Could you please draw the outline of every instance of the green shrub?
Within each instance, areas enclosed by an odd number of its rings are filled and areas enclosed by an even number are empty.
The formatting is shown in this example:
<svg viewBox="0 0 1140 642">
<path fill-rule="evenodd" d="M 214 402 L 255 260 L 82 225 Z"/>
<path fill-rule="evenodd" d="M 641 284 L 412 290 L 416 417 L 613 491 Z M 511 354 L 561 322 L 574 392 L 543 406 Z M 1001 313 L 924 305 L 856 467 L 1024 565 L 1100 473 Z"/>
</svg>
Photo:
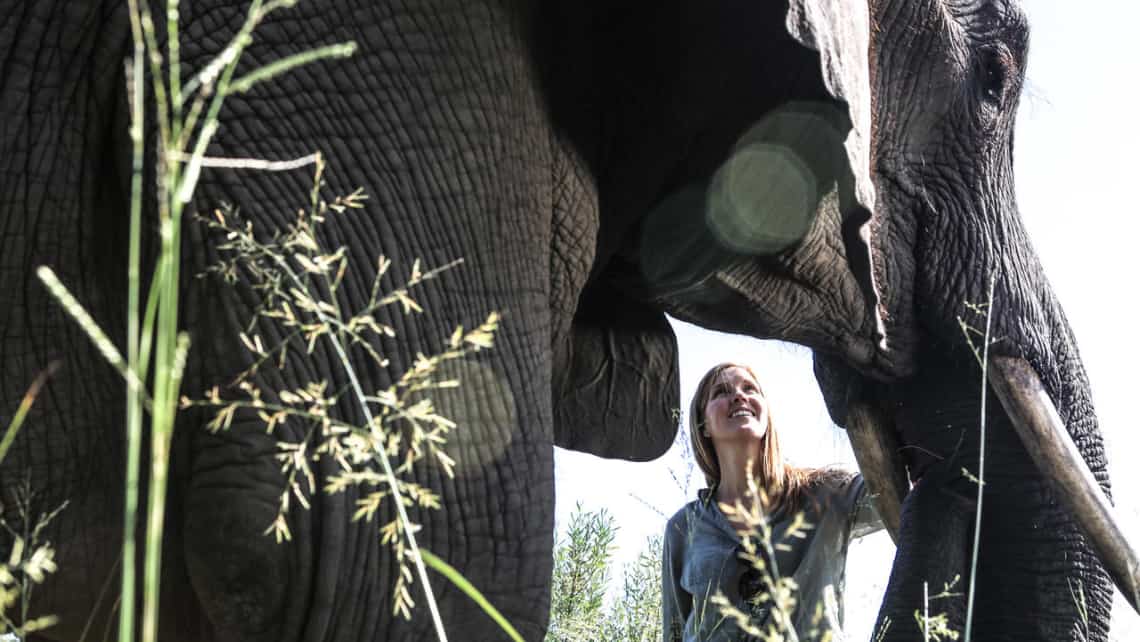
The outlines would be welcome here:
<svg viewBox="0 0 1140 642">
<path fill-rule="evenodd" d="M 579 504 L 572 514 L 564 534 L 555 545 L 550 624 L 546 642 L 582 642 L 587 641 L 628 642 L 646 642 L 659 640 L 661 635 L 661 537 L 651 537 L 634 562 L 624 566 L 620 593 L 607 599 L 607 590 L 614 576 L 614 542 L 618 528 L 613 517 L 606 510 L 586 511 Z"/>
</svg>

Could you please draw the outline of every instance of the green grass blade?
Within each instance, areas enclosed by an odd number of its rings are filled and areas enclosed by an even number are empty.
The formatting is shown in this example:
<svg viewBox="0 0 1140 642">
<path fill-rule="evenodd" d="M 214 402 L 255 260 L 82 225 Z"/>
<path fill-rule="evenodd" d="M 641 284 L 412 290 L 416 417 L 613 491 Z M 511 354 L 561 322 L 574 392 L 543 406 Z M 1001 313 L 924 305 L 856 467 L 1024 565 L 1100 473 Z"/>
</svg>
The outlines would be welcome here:
<svg viewBox="0 0 1140 642">
<path fill-rule="evenodd" d="M 50 293 L 86 334 L 104 359 L 123 376 L 128 386 L 134 387 L 144 395 L 144 403 L 146 400 L 144 386 L 135 372 L 131 370 L 122 355 L 108 336 L 78 301 L 62 283 L 51 269 L 41 265 L 36 271 L 37 276 Z"/>
<path fill-rule="evenodd" d="M 525 642 L 522 637 L 496 608 L 457 570 L 427 550 L 420 548 L 420 555 L 425 563 L 445 577 L 483 609 L 486 614 L 499 625 L 502 630 L 516 642 Z"/>
<path fill-rule="evenodd" d="M 15 414 L 10 422 L 0 443 L 0 462 L 2 462 L 19 431 L 39 392 L 48 379 L 59 367 L 59 362 L 52 362 L 33 382 L 25 394 Z"/>
<path fill-rule="evenodd" d="M 978 474 L 974 536 L 971 557 L 969 587 L 967 593 L 967 609 L 964 636 L 964 642 L 972 642 L 972 619 L 974 606 L 976 574 L 980 543 L 980 532 L 982 520 L 983 494 L 985 479 L 986 415 L 986 404 L 988 388 L 988 361 L 994 307 L 994 296 L 996 281 L 996 272 L 991 274 L 986 310 L 986 326 L 983 338 L 984 342 L 981 363 L 982 368 Z"/>
<path fill-rule="evenodd" d="M 286 57 L 263 66 L 239 78 L 231 83 L 229 89 L 229 93 L 242 93 L 248 90 L 257 83 L 268 80 L 293 69 L 319 60 L 333 58 L 346 58 L 353 55 L 356 49 L 356 42 L 348 42 L 321 47 Z"/>
<path fill-rule="evenodd" d="M 128 5 L 131 24 L 133 51 L 130 60 L 128 89 L 130 109 L 129 135 L 132 142 L 132 165 L 127 283 L 127 332 L 128 368 L 139 373 L 139 309 L 143 190 L 145 147 L 145 78 L 144 63 L 145 47 L 137 2 L 129 0 Z M 135 543 L 138 505 L 139 469 L 143 423 L 143 393 L 133 386 L 127 385 L 126 421 L 127 459 L 124 474 L 124 487 L 123 540 L 121 549 L 122 571 L 120 582 L 119 642 L 132 642 L 134 638 L 134 605 L 136 600 L 135 569 Z"/>
<path fill-rule="evenodd" d="M 155 323 L 161 291 L 163 263 L 160 259 L 153 271 L 152 282 L 149 289 L 140 330 L 141 334 L 137 348 L 137 374 L 141 381 L 146 381 L 149 374 L 150 358 L 153 344 Z"/>
</svg>

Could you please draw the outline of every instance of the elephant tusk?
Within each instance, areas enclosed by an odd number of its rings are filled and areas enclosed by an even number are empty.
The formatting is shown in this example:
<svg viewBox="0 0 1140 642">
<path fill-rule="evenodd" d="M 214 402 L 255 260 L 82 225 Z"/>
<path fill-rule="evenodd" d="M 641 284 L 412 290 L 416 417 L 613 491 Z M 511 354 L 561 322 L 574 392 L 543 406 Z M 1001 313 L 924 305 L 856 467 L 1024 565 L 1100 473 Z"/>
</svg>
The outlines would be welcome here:
<svg viewBox="0 0 1140 642">
<path fill-rule="evenodd" d="M 1130 545 L 1112 514 L 1109 502 L 1074 443 L 1035 371 L 1021 358 L 997 357 L 991 359 L 990 367 L 996 374 L 989 380 L 1031 457 L 1045 477 L 1053 480 L 1053 486 L 1100 557 L 1116 585 L 1135 610 L 1140 613 L 1140 557 Z"/>
<path fill-rule="evenodd" d="M 847 431 L 857 462 L 874 501 L 876 509 L 891 537 L 898 544 L 902 501 L 909 489 L 905 468 L 899 455 L 899 444 L 889 422 L 880 410 L 865 402 L 853 402 L 849 406 L 847 418 Z"/>
</svg>

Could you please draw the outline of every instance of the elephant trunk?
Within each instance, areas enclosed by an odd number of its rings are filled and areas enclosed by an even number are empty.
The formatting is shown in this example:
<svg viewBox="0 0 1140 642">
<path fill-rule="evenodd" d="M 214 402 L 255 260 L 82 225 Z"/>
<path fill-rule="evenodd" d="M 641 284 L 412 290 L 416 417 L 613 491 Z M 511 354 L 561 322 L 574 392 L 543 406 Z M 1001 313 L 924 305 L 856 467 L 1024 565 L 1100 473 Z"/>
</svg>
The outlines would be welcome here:
<svg viewBox="0 0 1140 642">
<path fill-rule="evenodd" d="M 972 630 L 986 639 L 1047 640 L 1106 639 L 1111 586 L 1094 551 L 1082 537 L 1078 520 L 1060 503 L 1047 474 L 1042 476 L 992 391 L 988 396 L 984 420 L 986 425 L 984 470 L 979 472 L 979 378 L 939 366 L 900 385 L 892 402 L 900 405 L 895 421 L 903 433 L 901 449 L 917 479 L 902 503 L 897 555 L 880 616 L 880 627 L 891 621 L 884 639 L 915 640 L 914 614 L 945 615 L 948 628 L 963 632 L 967 623 L 967 594 L 973 584 Z M 980 482 L 983 486 L 980 522 L 977 501 Z"/>
<path fill-rule="evenodd" d="M 990 364 L 993 373 L 990 381 L 1023 444 L 1042 476 L 1053 481 L 1053 490 L 1072 513 L 1084 536 L 1089 540 L 1123 596 L 1136 610 L 1140 611 L 1140 556 L 1127 539 L 1112 513 L 1109 501 L 1100 488 L 1065 427 L 1037 375 L 1023 359 L 996 356 Z M 909 489 L 905 469 L 894 432 L 886 415 L 870 404 L 856 402 L 849 407 L 846 423 L 849 437 L 860 468 L 875 499 L 876 507 L 891 537 L 898 543 L 901 504 Z"/>
<path fill-rule="evenodd" d="M 1112 514 L 1108 499 L 1101 490 L 1060 418 L 1037 375 L 1024 360 L 997 356 L 990 365 L 994 369 L 993 386 L 1021 439 L 1043 476 L 1054 481 L 1054 490 L 1073 514 L 1083 533 L 1093 546 L 1122 594 L 1136 610 L 1140 613 L 1140 557 L 1125 537 L 1122 530 Z"/>
<path fill-rule="evenodd" d="M 1107 583 L 1097 581 L 1098 558 L 1126 599 L 1136 608 L 1138 557 L 1112 516 L 1107 499 L 1053 405 L 1036 373 L 1024 360 L 999 356 L 991 358 L 989 384 L 1002 409 L 992 402 L 988 424 L 986 480 L 974 622 L 974 632 L 1016 631 L 1022 626 L 1001 613 L 1013 602 L 1048 604 L 1047 610 L 1077 614 L 1054 622 L 1035 622 L 1035 629 L 1022 628 L 1017 639 L 1066 639 L 1075 625 L 1077 639 L 1099 639 L 1105 633 L 1089 622 L 1107 621 Z M 886 639 L 908 639 L 914 632 L 898 618 L 913 612 L 946 617 L 950 627 L 962 631 L 967 614 L 964 591 L 971 571 L 972 537 L 975 531 L 976 487 L 965 469 L 978 454 L 969 443 L 956 444 L 970 454 L 954 456 L 923 469 L 913 489 L 909 489 L 903 463 L 904 453 L 934 445 L 929 441 L 899 446 L 893 418 L 882 405 L 854 399 L 847 407 L 847 428 L 856 456 L 886 527 L 900 549 L 880 620 Z M 937 407 L 931 415 L 951 433 L 954 411 Z M 1059 600 L 1048 586 L 1061 583 L 1068 587 Z M 1050 551 L 1056 559 L 1045 559 L 1024 550 Z M 993 577 L 1001 577 L 999 593 L 992 595 Z"/>
<path fill-rule="evenodd" d="M 1073 471 L 1076 460 L 1088 471 L 1089 485 L 1109 490 L 1104 455 L 1088 385 L 1061 309 L 1048 290 L 1030 315 L 1017 304 L 1007 313 L 994 315 L 1009 324 L 1000 334 L 1006 337 L 992 353 L 1023 354 L 1043 381 L 1037 384 L 1037 397 L 1048 396 L 1061 411 L 1060 431 L 1081 447 L 1076 459 L 1063 463 L 1036 455 L 1032 443 L 1043 438 L 1018 436 L 1019 411 L 1014 404 L 1003 410 L 1001 401 L 1009 360 L 991 353 L 985 413 L 985 474 L 979 474 L 982 375 L 974 354 L 959 341 L 924 340 L 915 375 L 886 384 L 862 376 L 817 352 L 816 371 L 833 417 L 847 425 L 858 459 L 889 530 L 898 522 L 898 551 L 880 617 L 880 627 L 891 621 L 882 639 L 914 639 L 914 613 L 946 614 L 949 628 L 962 632 L 967 621 L 965 593 L 975 572 L 973 631 L 992 639 L 1045 640 L 1106 639 L 1112 587 L 1107 567 L 1126 593 L 1135 585 L 1135 567 L 1126 545 L 1113 536 L 1099 537 L 1081 502 L 1066 499 L 1066 483 L 1059 473 Z M 977 521 L 978 478 L 983 483 L 981 521 Z M 971 568 L 976 534 L 978 555 L 977 568 Z M 1010 301 L 1025 290 L 1009 287 Z M 908 488 L 903 464 L 914 484 Z M 891 497 L 903 497 L 900 507 Z"/>
</svg>

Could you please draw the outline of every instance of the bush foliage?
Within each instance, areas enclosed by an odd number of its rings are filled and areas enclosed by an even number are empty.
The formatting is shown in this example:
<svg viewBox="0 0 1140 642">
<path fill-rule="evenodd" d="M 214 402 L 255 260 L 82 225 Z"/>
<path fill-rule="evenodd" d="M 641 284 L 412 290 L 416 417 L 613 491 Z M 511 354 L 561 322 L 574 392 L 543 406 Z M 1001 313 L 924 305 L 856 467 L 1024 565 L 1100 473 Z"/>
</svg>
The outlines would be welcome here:
<svg viewBox="0 0 1140 642">
<path fill-rule="evenodd" d="M 662 542 L 660 535 L 650 538 L 635 560 L 622 568 L 620 590 L 615 595 L 607 596 L 610 580 L 615 577 L 614 542 L 618 528 L 613 517 L 606 510 L 588 511 L 578 504 L 563 534 L 557 541 L 554 552 L 554 567 L 550 621 L 546 642 L 610 641 L 615 642 L 654 642 L 661 639 L 661 564 Z"/>
</svg>

